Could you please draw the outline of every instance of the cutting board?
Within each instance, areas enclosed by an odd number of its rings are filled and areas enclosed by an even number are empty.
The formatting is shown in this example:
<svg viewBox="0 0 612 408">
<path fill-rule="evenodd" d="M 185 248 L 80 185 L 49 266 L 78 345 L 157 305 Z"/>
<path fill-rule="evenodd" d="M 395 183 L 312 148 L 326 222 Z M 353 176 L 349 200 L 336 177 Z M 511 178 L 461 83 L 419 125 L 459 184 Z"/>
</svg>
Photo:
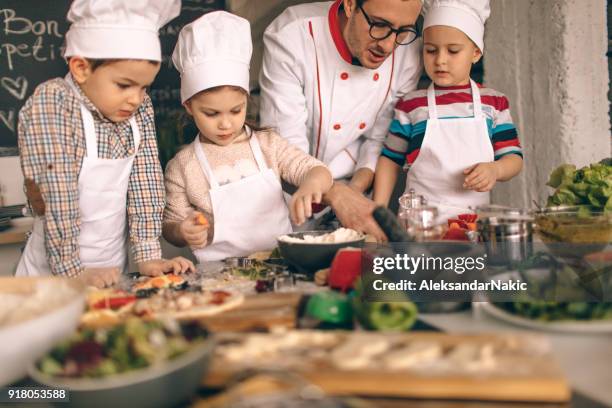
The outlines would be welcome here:
<svg viewBox="0 0 612 408">
<path fill-rule="evenodd" d="M 255 331 L 267 331 L 274 328 L 295 328 L 297 323 L 297 318 L 298 308 L 303 294 L 292 292 L 278 293 L 273 292 L 247 296 L 243 304 L 236 308 L 217 315 L 203 318 L 199 320 L 212 332 L 232 332 Z"/>
<path fill-rule="evenodd" d="M 330 360 L 308 361 L 308 357 L 304 357 L 304 367 L 290 367 L 289 370 L 298 374 L 308 381 L 318 386 L 327 394 L 337 396 L 355 395 L 373 397 L 499 401 L 568 402 L 571 395 L 568 384 L 560 369 L 550 354 L 546 352 L 535 355 L 527 347 L 533 347 L 531 336 L 506 334 L 458 335 L 439 333 L 407 333 L 405 334 L 386 334 L 390 336 L 400 336 L 401 341 L 432 341 L 442 345 L 445 350 L 464 344 L 511 344 L 513 353 L 505 357 L 506 361 L 495 370 L 486 372 L 480 371 L 456 373 L 430 372 L 417 368 L 394 371 L 378 367 L 371 367 L 355 370 L 344 370 L 334 367 Z M 246 362 L 241 366 L 230 364 L 217 353 L 208 374 L 203 381 L 204 387 L 217 388 L 226 386 L 235 375 L 246 369 L 259 369 L 274 368 L 274 358 L 266 356 L 266 364 L 260 362 L 252 367 Z M 356 332 L 337 332 L 348 339 Z M 279 360 L 287 361 L 289 351 L 285 350 Z M 372 333 L 373 338 L 386 335 L 381 333 Z M 310 355 L 318 354 L 312 349 Z"/>
</svg>

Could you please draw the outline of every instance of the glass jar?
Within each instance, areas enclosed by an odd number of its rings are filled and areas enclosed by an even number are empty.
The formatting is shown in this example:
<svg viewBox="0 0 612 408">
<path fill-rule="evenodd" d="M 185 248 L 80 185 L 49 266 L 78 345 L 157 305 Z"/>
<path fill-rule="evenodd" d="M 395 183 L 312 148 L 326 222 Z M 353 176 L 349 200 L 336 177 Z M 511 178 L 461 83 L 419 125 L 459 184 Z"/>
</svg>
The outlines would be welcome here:
<svg viewBox="0 0 612 408">
<path fill-rule="evenodd" d="M 404 216 L 406 221 L 407 233 L 417 242 L 423 242 L 427 241 L 438 240 L 442 238 L 444 233 L 444 226 L 437 223 L 438 213 L 438 208 L 431 206 L 423 206 L 418 208 L 414 208 L 405 212 Z"/>
<path fill-rule="evenodd" d="M 415 189 L 410 189 L 408 192 L 399 197 L 398 201 L 400 205 L 398 216 L 400 223 L 407 232 L 409 227 L 408 220 L 411 215 L 411 211 L 418 208 L 424 207 L 427 205 L 427 201 L 424 196 L 416 194 Z"/>
</svg>

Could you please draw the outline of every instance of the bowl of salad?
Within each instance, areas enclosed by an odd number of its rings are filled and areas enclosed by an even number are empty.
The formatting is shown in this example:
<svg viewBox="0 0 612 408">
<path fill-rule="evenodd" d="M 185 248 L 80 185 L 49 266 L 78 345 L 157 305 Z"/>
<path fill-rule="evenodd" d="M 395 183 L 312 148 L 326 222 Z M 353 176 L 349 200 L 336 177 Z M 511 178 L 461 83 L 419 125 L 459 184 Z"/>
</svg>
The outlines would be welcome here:
<svg viewBox="0 0 612 408">
<path fill-rule="evenodd" d="M 69 392 L 70 405 L 89 407 L 142 407 L 175 406 L 190 399 L 196 391 L 208 366 L 215 345 L 206 330 L 196 322 L 179 323 L 173 320 L 149 321 L 134 318 L 112 328 L 81 329 L 70 338 L 60 343 L 47 354 L 30 366 L 29 373 L 32 379 L 43 386 L 64 389 Z"/>
</svg>

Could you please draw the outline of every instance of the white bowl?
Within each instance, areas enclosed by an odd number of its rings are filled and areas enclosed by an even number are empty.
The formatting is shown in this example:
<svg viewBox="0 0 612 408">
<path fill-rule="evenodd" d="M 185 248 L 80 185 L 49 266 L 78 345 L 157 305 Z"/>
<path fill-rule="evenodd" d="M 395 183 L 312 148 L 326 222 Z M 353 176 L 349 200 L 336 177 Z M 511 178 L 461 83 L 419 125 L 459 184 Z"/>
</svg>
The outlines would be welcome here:
<svg viewBox="0 0 612 408">
<path fill-rule="evenodd" d="M 0 279 L 0 294 L 23 294 L 34 293 L 36 287 L 39 282 L 51 285 L 67 285 L 73 289 L 74 295 L 68 297 L 55 307 L 49 310 L 43 308 L 40 314 L 23 321 L 5 326 L 0 326 L 0 359 L 2 367 L 0 371 L 0 386 L 4 386 L 18 380 L 26 375 L 28 366 L 48 351 L 59 341 L 73 333 L 77 326 L 85 304 L 85 295 L 82 287 L 78 281 L 55 278 L 4 278 Z"/>
</svg>

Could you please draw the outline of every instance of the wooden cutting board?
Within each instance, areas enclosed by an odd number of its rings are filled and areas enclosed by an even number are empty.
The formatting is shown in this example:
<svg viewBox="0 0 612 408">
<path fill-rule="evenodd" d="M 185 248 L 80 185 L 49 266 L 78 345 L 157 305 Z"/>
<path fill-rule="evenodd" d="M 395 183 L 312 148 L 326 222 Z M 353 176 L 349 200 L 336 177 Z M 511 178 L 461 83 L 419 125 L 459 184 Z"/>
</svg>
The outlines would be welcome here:
<svg viewBox="0 0 612 408">
<path fill-rule="evenodd" d="M 272 292 L 248 296 L 245 299 L 244 303 L 238 307 L 217 315 L 203 318 L 199 320 L 212 332 L 232 332 L 255 331 L 267 331 L 273 328 L 283 327 L 288 329 L 297 327 L 297 314 L 302 294 L 293 292 L 279 293 Z"/>
<path fill-rule="evenodd" d="M 419 368 L 393 371 L 379 367 L 371 367 L 355 370 L 344 370 L 334 367 L 330 359 L 315 361 L 307 361 L 303 368 L 297 367 L 288 369 L 321 388 L 327 394 L 337 396 L 353 396 L 464 400 L 502 401 L 567 402 L 571 396 L 569 386 L 560 369 L 550 354 L 546 352 L 535 355 L 527 348 L 533 346 L 529 336 L 521 335 L 486 335 L 455 335 L 440 333 L 387 334 L 402 337 L 402 341 L 432 341 L 442 345 L 445 350 L 464 344 L 509 344 L 513 344 L 512 353 L 505 356 L 505 360 L 500 360 L 500 366 L 493 371 L 454 372 L 428 372 Z M 259 363 L 250 368 L 246 362 L 241 366 L 230 364 L 217 354 L 206 377 L 203 381 L 203 385 L 210 388 L 218 388 L 226 386 L 235 375 L 246 369 L 260 369 L 271 368 L 274 364 L 274 357 L 266 357 L 267 364 Z M 356 332 L 338 332 L 347 339 Z M 283 354 L 278 360 L 288 361 L 288 354 Z M 372 333 L 372 336 L 386 336 L 382 333 Z"/>
</svg>

